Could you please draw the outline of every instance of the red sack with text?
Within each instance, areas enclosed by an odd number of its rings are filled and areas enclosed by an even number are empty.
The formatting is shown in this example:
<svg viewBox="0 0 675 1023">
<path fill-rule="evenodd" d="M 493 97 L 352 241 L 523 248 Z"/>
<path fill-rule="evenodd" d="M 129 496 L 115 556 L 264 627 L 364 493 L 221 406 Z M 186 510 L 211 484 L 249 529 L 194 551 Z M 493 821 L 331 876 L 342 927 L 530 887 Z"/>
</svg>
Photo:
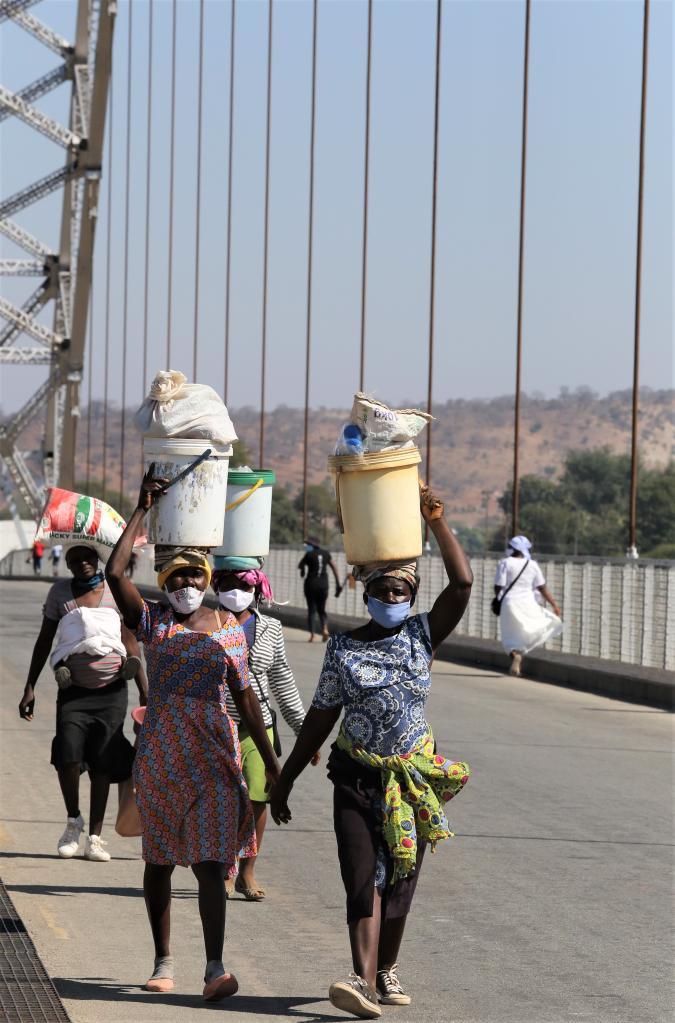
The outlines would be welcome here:
<svg viewBox="0 0 675 1023">
<path fill-rule="evenodd" d="M 66 549 L 80 544 L 94 547 L 102 561 L 106 562 L 127 524 L 116 510 L 102 500 L 54 487 L 47 492 L 47 498 L 36 533 L 35 539 L 49 545 L 62 544 Z M 147 537 L 138 537 L 134 545 L 141 545 L 147 541 Z"/>
</svg>

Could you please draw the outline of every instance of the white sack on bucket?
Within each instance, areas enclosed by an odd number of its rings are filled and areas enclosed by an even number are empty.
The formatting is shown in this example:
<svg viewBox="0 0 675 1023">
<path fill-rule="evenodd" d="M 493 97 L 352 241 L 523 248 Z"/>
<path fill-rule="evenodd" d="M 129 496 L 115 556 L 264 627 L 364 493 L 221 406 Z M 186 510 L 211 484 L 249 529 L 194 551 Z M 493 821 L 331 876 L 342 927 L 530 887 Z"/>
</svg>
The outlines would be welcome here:
<svg viewBox="0 0 675 1023">
<path fill-rule="evenodd" d="M 350 418 L 351 422 L 359 427 L 364 437 L 363 447 L 365 452 L 378 452 L 409 445 L 433 417 L 427 413 L 412 409 L 393 410 L 383 403 L 359 391 L 355 396 Z"/>
<path fill-rule="evenodd" d="M 136 413 L 134 418 L 137 429 L 147 438 L 179 438 L 208 440 L 221 447 L 226 447 L 236 440 L 237 436 L 225 404 L 214 389 L 207 385 L 188 383 L 184 374 L 178 371 L 160 371 L 153 381 L 148 395 Z"/>
</svg>

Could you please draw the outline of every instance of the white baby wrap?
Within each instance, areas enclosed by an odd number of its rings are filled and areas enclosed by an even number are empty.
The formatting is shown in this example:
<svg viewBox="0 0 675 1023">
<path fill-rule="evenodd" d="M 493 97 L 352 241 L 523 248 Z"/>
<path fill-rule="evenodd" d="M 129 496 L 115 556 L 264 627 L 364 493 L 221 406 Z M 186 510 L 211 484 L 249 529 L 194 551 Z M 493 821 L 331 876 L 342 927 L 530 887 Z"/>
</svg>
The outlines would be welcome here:
<svg viewBox="0 0 675 1023">
<path fill-rule="evenodd" d="M 126 652 L 121 636 L 121 625 L 119 615 L 115 609 L 98 607 L 79 607 L 65 614 L 60 620 L 56 632 L 54 648 L 50 656 L 50 662 L 52 669 L 60 662 L 74 654 L 85 653 L 94 656 L 102 657 L 108 654 L 116 653 L 125 658 Z"/>
</svg>

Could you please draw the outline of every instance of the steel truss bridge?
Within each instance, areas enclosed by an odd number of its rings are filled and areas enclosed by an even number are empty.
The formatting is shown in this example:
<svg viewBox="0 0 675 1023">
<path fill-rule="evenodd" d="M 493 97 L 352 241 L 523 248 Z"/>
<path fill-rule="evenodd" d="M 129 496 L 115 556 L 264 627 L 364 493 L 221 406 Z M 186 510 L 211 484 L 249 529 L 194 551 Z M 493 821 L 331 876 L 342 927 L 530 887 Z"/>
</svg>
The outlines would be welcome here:
<svg viewBox="0 0 675 1023">
<path fill-rule="evenodd" d="M 111 69 L 113 31 L 116 9 L 115 0 L 79 0 L 74 41 L 67 40 L 37 18 L 30 10 L 38 0 L 1 0 L 0 23 L 9 19 L 58 56 L 60 65 L 15 93 L 0 84 L 0 121 L 12 115 L 49 139 L 62 153 L 53 170 L 0 201 L 0 232 L 23 250 L 29 258 L 0 260 L 0 275 L 37 277 L 38 285 L 21 307 L 0 296 L 0 314 L 6 323 L 0 332 L 0 366 L 16 365 L 43 365 L 48 368 L 46 379 L 9 423 L 0 429 L 0 452 L 13 482 L 27 507 L 38 515 L 42 501 L 41 492 L 17 446 L 18 437 L 31 419 L 46 408 L 43 462 L 45 485 L 73 486 L 77 424 L 90 293 L 101 174 L 104 128 Z M 53 250 L 14 220 L 23 210 L 59 189 L 63 196 L 58 252 Z M 34 103 L 65 81 L 71 84 L 69 124 L 64 126 L 42 112 Z M 38 316 L 47 306 L 52 308 L 52 326 L 46 326 Z M 23 333 L 38 345 L 19 347 L 14 343 Z"/>
</svg>

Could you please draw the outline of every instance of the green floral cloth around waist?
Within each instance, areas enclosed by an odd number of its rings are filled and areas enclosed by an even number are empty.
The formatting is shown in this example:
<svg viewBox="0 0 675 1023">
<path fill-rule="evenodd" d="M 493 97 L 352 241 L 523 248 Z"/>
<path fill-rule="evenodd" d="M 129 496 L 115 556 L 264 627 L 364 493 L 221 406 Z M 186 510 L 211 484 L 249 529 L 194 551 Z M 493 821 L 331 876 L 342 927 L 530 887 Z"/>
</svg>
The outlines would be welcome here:
<svg viewBox="0 0 675 1023">
<path fill-rule="evenodd" d="M 381 807 L 382 812 L 383 834 L 394 864 L 392 883 L 409 875 L 415 869 L 418 841 L 422 840 L 429 843 L 433 852 L 438 841 L 454 837 L 442 806 L 462 790 L 471 772 L 467 763 L 450 761 L 434 751 L 434 740 L 430 731 L 410 753 L 384 757 L 368 752 L 350 740 L 341 726 L 337 739 L 337 746 L 358 762 L 381 773 L 383 796 Z"/>
</svg>

